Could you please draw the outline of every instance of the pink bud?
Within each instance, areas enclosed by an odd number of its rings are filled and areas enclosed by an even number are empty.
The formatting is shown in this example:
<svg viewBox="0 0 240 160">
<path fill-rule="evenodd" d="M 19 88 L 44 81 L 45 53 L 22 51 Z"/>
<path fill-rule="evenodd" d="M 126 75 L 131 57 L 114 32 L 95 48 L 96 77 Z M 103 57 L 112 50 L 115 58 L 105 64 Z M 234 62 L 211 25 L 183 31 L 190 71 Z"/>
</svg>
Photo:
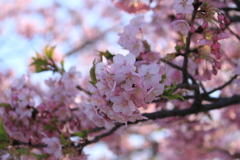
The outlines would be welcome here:
<svg viewBox="0 0 240 160">
<path fill-rule="evenodd" d="M 215 54 L 216 59 L 220 59 L 222 56 L 222 54 L 220 52 L 216 51 Z"/>
<path fill-rule="evenodd" d="M 213 62 L 215 63 L 215 67 L 218 69 L 221 69 L 221 63 L 220 63 L 217 61 Z"/>
<path fill-rule="evenodd" d="M 17 99 L 18 101 L 18 95 L 16 94 L 15 93 L 12 97 L 12 99 L 16 101 Z"/>
<path fill-rule="evenodd" d="M 223 29 L 225 28 L 225 24 L 224 23 L 220 23 L 220 28 Z"/>
<path fill-rule="evenodd" d="M 195 33 L 195 27 L 193 26 L 190 27 L 190 32 L 193 33 Z"/>
<path fill-rule="evenodd" d="M 215 50 L 219 50 L 221 46 L 219 42 L 214 42 L 211 47 L 211 49 Z"/>
<path fill-rule="evenodd" d="M 216 34 L 214 34 L 212 38 L 213 40 L 214 41 L 218 41 L 218 35 Z"/>
<path fill-rule="evenodd" d="M 208 22 L 204 21 L 202 25 L 202 28 L 205 29 L 208 27 Z"/>
<path fill-rule="evenodd" d="M 183 18 L 183 14 L 181 13 L 177 13 L 176 16 L 177 19 L 182 19 Z"/>
<path fill-rule="evenodd" d="M 218 19 L 220 22 L 224 20 L 224 16 L 221 12 L 219 15 L 218 13 Z"/>
<path fill-rule="evenodd" d="M 217 75 L 217 69 L 213 66 L 212 74 L 213 73 L 215 75 Z"/>
<path fill-rule="evenodd" d="M 69 127 L 72 131 L 73 130 L 75 126 L 75 121 L 74 123 L 73 121 L 69 123 Z"/>
<path fill-rule="evenodd" d="M 230 19 L 225 16 L 224 19 L 225 24 L 229 24 L 230 23 Z"/>
<path fill-rule="evenodd" d="M 211 75 L 209 71 L 209 70 L 206 69 L 204 72 L 204 77 L 209 80 L 211 80 Z"/>
</svg>

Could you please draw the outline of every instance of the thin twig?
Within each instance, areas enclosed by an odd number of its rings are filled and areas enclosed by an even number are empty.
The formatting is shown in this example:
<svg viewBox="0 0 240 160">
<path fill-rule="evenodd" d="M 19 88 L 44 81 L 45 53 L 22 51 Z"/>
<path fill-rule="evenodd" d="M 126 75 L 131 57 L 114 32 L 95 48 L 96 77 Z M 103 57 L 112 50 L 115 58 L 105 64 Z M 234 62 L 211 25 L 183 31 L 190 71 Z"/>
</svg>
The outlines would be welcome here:
<svg viewBox="0 0 240 160">
<path fill-rule="evenodd" d="M 87 94 L 90 95 L 92 95 L 90 92 L 84 89 L 80 86 L 78 84 L 77 89 L 80 89 L 78 90 L 82 91 Z"/>
<path fill-rule="evenodd" d="M 188 64 L 188 54 L 190 53 L 190 49 L 191 37 L 193 33 L 192 34 L 189 30 L 187 37 L 186 38 L 185 51 L 183 64 L 182 68 L 183 68 L 182 76 L 183 74 L 183 81 L 181 82 L 185 83 L 188 83 L 188 70 L 187 72 Z M 194 3 L 194 8 L 193 13 L 191 19 L 190 23 L 189 21 L 190 26 L 192 25 L 194 20 L 195 20 L 196 15 L 198 11 L 198 9 L 201 4 L 200 2 L 199 4 L 199 0 L 195 0 Z"/>
<path fill-rule="evenodd" d="M 233 76 L 230 80 L 229 78 L 229 81 L 228 81 L 224 84 L 223 85 L 216 88 L 206 93 L 204 93 L 208 95 L 218 90 L 222 90 L 224 88 L 228 85 L 232 83 L 237 77 L 237 75 Z"/>
</svg>

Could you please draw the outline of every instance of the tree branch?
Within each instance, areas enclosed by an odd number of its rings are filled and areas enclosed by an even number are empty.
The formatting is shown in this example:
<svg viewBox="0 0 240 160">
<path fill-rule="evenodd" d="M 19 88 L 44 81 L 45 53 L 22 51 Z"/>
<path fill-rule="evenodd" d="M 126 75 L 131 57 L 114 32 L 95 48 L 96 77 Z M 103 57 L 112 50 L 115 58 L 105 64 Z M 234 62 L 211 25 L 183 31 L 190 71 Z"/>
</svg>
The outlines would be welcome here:
<svg viewBox="0 0 240 160">
<path fill-rule="evenodd" d="M 151 120 L 161 119 L 169 117 L 173 117 L 177 116 L 182 117 L 193 114 L 196 114 L 202 112 L 206 112 L 214 109 L 218 109 L 230 106 L 231 105 L 240 103 L 240 95 L 235 95 L 229 98 L 222 98 L 210 104 L 206 104 L 201 106 L 200 108 L 198 107 L 192 107 L 185 109 L 165 110 L 163 110 L 151 113 L 144 113 L 141 115 L 149 119 L 140 120 L 133 122 L 128 122 L 128 125 L 135 124 L 146 121 Z M 86 140 L 82 143 L 80 143 L 76 146 L 80 152 L 82 151 L 83 147 L 84 147 L 89 144 L 95 143 L 102 139 L 103 138 L 108 136 L 112 134 L 119 128 L 127 124 L 115 123 L 115 125 L 113 128 L 106 132 L 97 136 L 91 140 Z M 12 145 L 27 145 L 32 147 L 41 148 L 46 147 L 47 145 L 43 143 L 35 144 L 31 143 L 27 143 L 16 140 L 14 140 Z M 99 131 L 105 129 L 104 127 L 100 127 L 92 130 L 91 129 L 92 132 L 97 131 Z"/>
<path fill-rule="evenodd" d="M 188 64 L 188 55 L 190 51 L 190 46 L 192 33 L 189 31 L 187 36 L 186 38 L 185 51 L 183 64 L 182 69 L 183 67 L 182 77 L 183 75 L 183 81 L 181 82 L 185 83 L 188 83 L 188 70 L 187 72 Z M 191 19 L 190 24 L 189 22 L 190 26 L 191 26 L 196 16 L 198 9 L 201 4 L 198 0 L 195 0 L 193 5 L 194 7 L 193 13 Z"/>
<path fill-rule="evenodd" d="M 235 95 L 229 98 L 221 98 L 214 102 L 210 104 L 201 105 L 201 107 L 192 107 L 185 109 L 165 110 L 163 110 L 151 113 L 143 113 L 142 116 L 146 117 L 149 119 L 140 120 L 133 122 L 128 122 L 128 125 L 133 124 L 135 124 L 146 121 L 151 120 L 161 119 L 169 117 L 173 117 L 177 116 L 182 117 L 193 114 L 201 113 L 202 112 L 206 112 L 211 110 L 218 109 L 222 108 L 227 107 L 234 104 L 239 104 L 240 102 L 240 95 Z M 83 143 L 79 143 L 77 147 L 81 147 L 81 149 L 85 146 L 89 144 L 94 143 L 100 140 L 100 139 L 110 135 L 116 131 L 116 130 L 122 126 L 126 125 L 127 124 L 115 123 L 115 126 L 110 130 L 98 136 L 97 136 L 92 140 L 88 140 Z M 105 128 L 102 127 L 98 127 L 100 128 L 95 130 L 99 131 Z"/>
<path fill-rule="evenodd" d="M 204 93 L 208 95 L 218 90 L 222 90 L 224 88 L 228 85 L 232 83 L 237 77 L 237 75 L 236 75 L 231 78 L 231 79 L 221 86 L 218 87 L 206 93 Z"/>
<path fill-rule="evenodd" d="M 220 10 L 229 11 L 240 11 L 240 8 L 233 8 L 225 7 L 223 8 L 219 8 Z"/>
</svg>

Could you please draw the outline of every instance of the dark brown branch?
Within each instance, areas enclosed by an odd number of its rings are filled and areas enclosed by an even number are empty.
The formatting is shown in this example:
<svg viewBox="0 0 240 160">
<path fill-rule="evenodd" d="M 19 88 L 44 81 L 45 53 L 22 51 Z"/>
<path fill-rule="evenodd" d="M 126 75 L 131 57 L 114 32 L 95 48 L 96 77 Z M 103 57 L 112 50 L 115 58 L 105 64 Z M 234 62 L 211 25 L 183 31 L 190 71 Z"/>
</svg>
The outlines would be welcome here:
<svg viewBox="0 0 240 160">
<path fill-rule="evenodd" d="M 233 2 L 238 6 L 236 7 L 240 8 L 240 0 L 233 0 Z"/>
<path fill-rule="evenodd" d="M 200 87 L 196 84 L 194 84 L 190 85 L 192 84 L 181 83 L 177 85 L 177 88 L 180 88 L 192 90 L 196 91 L 200 89 L 197 87 Z"/>
<path fill-rule="evenodd" d="M 240 16 L 229 16 L 228 18 L 230 19 L 231 23 L 238 22 L 240 21 Z"/>
<path fill-rule="evenodd" d="M 42 148 L 47 147 L 47 144 L 41 143 L 33 144 L 35 143 L 28 142 L 28 143 L 17 140 L 13 140 L 12 143 L 13 146 L 24 145 L 30 146 L 36 148 Z"/>
<path fill-rule="evenodd" d="M 228 27 L 227 28 L 231 33 L 232 34 L 239 40 L 240 40 L 240 36 L 235 33 Z"/>
<path fill-rule="evenodd" d="M 88 91 L 84 89 L 80 86 L 77 86 L 77 89 L 84 92 L 85 93 L 89 95 L 90 95 L 92 94 Z"/>
<path fill-rule="evenodd" d="M 195 107 L 184 109 L 180 109 L 168 111 L 166 110 L 165 112 L 165 110 L 152 113 L 146 113 L 142 115 L 146 117 L 149 119 L 154 120 L 159 119 L 176 116 L 180 116 L 183 117 L 192 114 L 196 114 L 202 112 L 210 111 L 210 110 L 223 108 L 231 105 L 240 103 L 240 95 L 235 95 L 229 98 L 222 98 L 217 101 L 214 102 L 210 104 L 202 105 L 201 108 L 195 108 Z"/>
<path fill-rule="evenodd" d="M 229 98 L 221 98 L 214 102 L 210 104 L 206 104 L 201 106 L 202 107 L 191 107 L 186 109 L 182 109 L 168 110 L 163 110 L 152 113 L 147 113 L 141 114 L 144 116 L 148 118 L 148 120 L 141 120 L 133 122 L 129 122 L 128 125 L 133 124 L 137 124 L 137 123 L 146 121 L 151 120 L 161 119 L 169 117 L 173 117 L 178 116 L 183 117 L 188 115 L 195 114 L 202 112 L 206 112 L 211 110 L 218 109 L 230 106 L 231 105 L 240 103 L 240 95 L 235 95 Z M 116 123 L 114 127 L 110 130 L 106 132 L 105 133 L 95 137 L 93 140 L 87 140 L 87 141 L 83 143 L 79 143 L 78 145 L 81 149 L 85 146 L 89 144 L 94 143 L 100 140 L 100 139 L 112 134 L 115 131 L 122 126 L 126 125 L 124 124 Z M 101 127 L 100 129 L 97 129 L 98 131 L 104 128 Z"/>
<path fill-rule="evenodd" d="M 185 109 L 166 110 L 163 110 L 152 113 L 147 113 L 141 114 L 149 119 L 146 120 L 146 119 L 133 122 L 129 122 L 128 125 L 133 124 L 137 124 L 137 123 L 146 121 L 151 120 L 161 119 L 169 117 L 179 116 L 182 117 L 192 114 L 196 114 L 202 112 L 206 112 L 214 109 L 218 109 L 230 106 L 231 105 L 240 103 L 240 95 L 235 95 L 229 98 L 222 98 L 210 104 L 202 105 L 201 108 L 196 107 L 192 107 Z M 126 125 L 125 124 L 117 123 L 115 123 L 115 125 L 113 128 L 106 132 L 98 136 L 91 140 L 86 140 L 85 142 L 81 143 L 79 143 L 76 147 L 81 148 L 78 150 L 82 150 L 84 146 L 88 145 L 89 144 L 98 142 L 101 139 L 112 134 L 119 128 L 122 126 Z M 12 144 L 13 146 L 22 145 L 27 145 L 32 147 L 41 148 L 46 147 L 47 145 L 43 143 L 36 144 L 23 142 L 16 140 L 14 140 Z M 105 128 L 102 127 L 98 127 L 100 128 L 95 129 L 97 132 Z"/>
<path fill-rule="evenodd" d="M 83 143 L 80 143 L 76 146 L 80 149 L 77 149 L 81 152 L 83 148 L 84 147 L 89 144 L 98 142 L 99 140 L 114 133 L 117 129 L 121 127 L 123 124 L 117 123 L 116 123 L 114 127 L 108 131 L 100 135 L 95 137 L 95 138 L 91 140 L 87 140 Z M 104 127 L 100 127 L 99 129 L 96 130 L 100 130 Z"/>
<path fill-rule="evenodd" d="M 209 95 L 210 94 L 218 90 L 221 90 L 233 82 L 237 77 L 237 75 L 236 75 L 231 78 L 231 79 L 221 86 L 218 87 L 206 93 L 207 94 Z"/>
<path fill-rule="evenodd" d="M 182 69 L 183 67 L 182 77 L 183 75 L 183 81 L 181 82 L 185 83 L 188 83 L 188 70 L 187 72 L 188 64 L 188 54 L 190 53 L 190 49 L 191 37 L 193 33 L 192 34 L 189 30 L 187 37 L 186 38 L 185 51 L 183 64 Z M 198 9 L 201 4 L 198 0 L 195 0 L 193 6 L 194 4 L 194 8 L 190 23 L 189 22 L 190 26 L 192 25 L 197 13 Z"/>
<path fill-rule="evenodd" d="M 233 8 L 226 7 L 222 8 L 218 8 L 221 10 L 228 11 L 240 11 L 240 9 L 238 8 Z"/>
<path fill-rule="evenodd" d="M 205 88 L 201 82 L 199 82 L 199 83 L 201 87 L 205 94 L 207 92 Z"/>
</svg>

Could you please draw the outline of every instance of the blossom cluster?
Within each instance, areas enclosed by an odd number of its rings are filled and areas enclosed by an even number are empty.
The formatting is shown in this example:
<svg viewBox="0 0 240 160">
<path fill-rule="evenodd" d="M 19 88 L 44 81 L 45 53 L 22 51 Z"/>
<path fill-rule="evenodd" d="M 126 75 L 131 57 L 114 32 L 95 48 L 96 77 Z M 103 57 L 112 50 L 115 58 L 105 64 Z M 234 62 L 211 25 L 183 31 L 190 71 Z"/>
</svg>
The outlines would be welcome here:
<svg viewBox="0 0 240 160">
<path fill-rule="evenodd" d="M 124 32 L 119 34 L 120 37 L 118 43 L 123 47 L 128 50 L 137 57 L 141 54 L 140 53 L 145 51 L 145 49 L 143 43 L 141 39 L 137 37 L 139 30 L 143 28 L 145 24 L 143 21 L 144 17 L 142 16 L 138 16 L 130 21 L 130 24 L 125 26 L 123 31 Z"/>
<path fill-rule="evenodd" d="M 97 82 L 95 85 L 89 84 L 89 90 L 92 94 L 89 104 L 85 104 L 86 111 L 96 125 L 100 126 L 104 126 L 108 128 L 112 127 L 114 121 L 122 123 L 132 122 L 137 120 L 146 119 L 140 113 L 138 109 L 141 107 L 146 108 L 148 103 L 150 103 L 155 99 L 160 97 L 164 90 L 164 84 L 160 83 L 162 79 L 164 72 L 163 68 L 159 64 L 155 63 L 141 63 L 140 61 L 136 61 L 136 56 L 130 53 L 125 56 L 118 54 L 113 57 L 113 64 L 108 64 L 106 59 L 102 62 L 96 64 L 96 72 Z M 94 115 L 92 110 L 95 110 Z M 99 119 L 95 121 L 94 119 Z"/>
<path fill-rule="evenodd" d="M 62 157 L 62 145 L 60 142 L 60 136 L 64 133 L 65 137 L 70 138 L 70 133 L 80 132 L 80 130 L 95 126 L 82 111 L 81 106 L 74 100 L 79 97 L 79 90 L 75 87 L 79 85 L 79 80 L 81 76 L 80 72 L 76 71 L 75 67 L 71 67 L 68 72 L 64 72 L 60 78 L 53 79 L 51 78 L 45 81 L 46 85 L 50 87 L 49 91 L 39 95 L 30 84 L 29 85 L 28 77 L 25 75 L 20 78 L 15 80 L 10 89 L 6 92 L 8 99 L 7 106 L 0 108 L 0 113 L 4 127 L 9 136 L 15 140 L 25 143 L 42 143 L 47 146 L 37 150 L 37 154 L 42 154 L 47 153 L 49 159 L 58 159 Z M 42 101 L 38 106 L 36 100 L 38 96 L 41 96 Z M 5 154 L 0 158 L 11 158 L 10 154 Z M 85 121 L 81 121 L 81 117 L 85 119 Z"/>
</svg>

